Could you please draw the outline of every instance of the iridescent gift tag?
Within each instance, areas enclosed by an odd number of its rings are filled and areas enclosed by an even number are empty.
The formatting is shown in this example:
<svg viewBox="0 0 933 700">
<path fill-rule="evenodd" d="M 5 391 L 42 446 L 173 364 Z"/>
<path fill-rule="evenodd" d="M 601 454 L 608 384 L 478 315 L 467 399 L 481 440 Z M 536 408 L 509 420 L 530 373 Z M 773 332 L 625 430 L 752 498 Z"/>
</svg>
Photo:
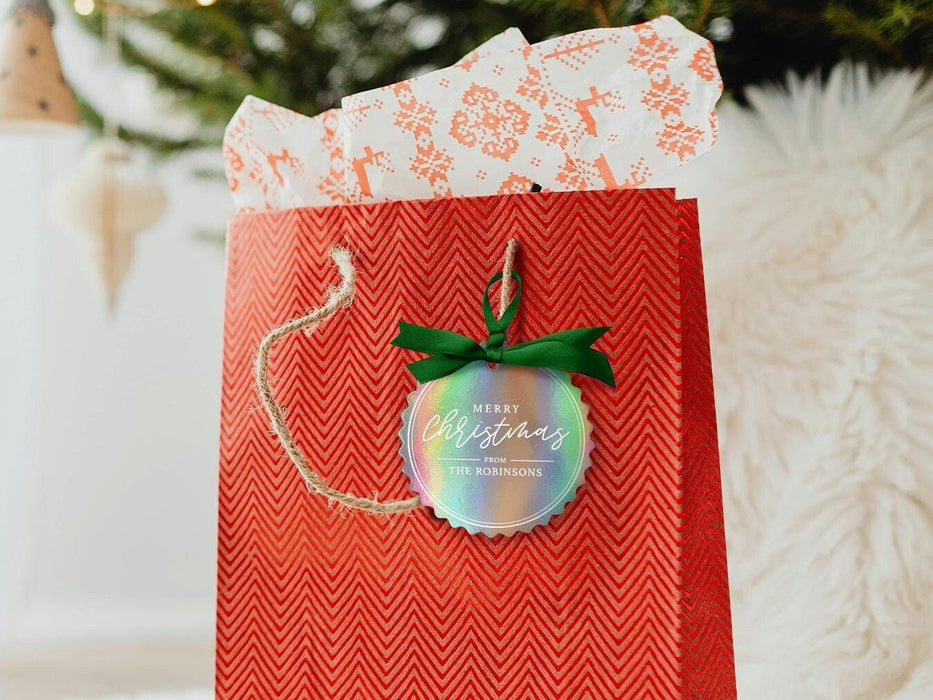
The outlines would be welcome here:
<svg viewBox="0 0 933 700">
<path fill-rule="evenodd" d="M 409 397 L 401 432 L 403 467 L 422 503 L 456 527 L 466 528 L 471 534 L 508 535 L 531 530 L 561 512 L 583 482 L 583 472 L 590 465 L 591 428 L 580 390 L 571 383 L 569 374 L 551 369 L 473 362 L 451 374 L 420 385 Z"/>
</svg>

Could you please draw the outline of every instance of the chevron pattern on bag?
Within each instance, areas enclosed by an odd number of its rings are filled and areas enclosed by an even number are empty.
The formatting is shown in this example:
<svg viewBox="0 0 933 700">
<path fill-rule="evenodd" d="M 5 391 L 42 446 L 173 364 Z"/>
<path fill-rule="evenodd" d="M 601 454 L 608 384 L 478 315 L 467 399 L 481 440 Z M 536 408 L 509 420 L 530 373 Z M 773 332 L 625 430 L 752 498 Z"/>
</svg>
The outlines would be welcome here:
<svg viewBox="0 0 933 700">
<path fill-rule="evenodd" d="M 696 200 L 680 201 L 680 253 L 683 354 L 683 416 L 682 439 L 684 532 L 681 552 L 683 624 L 683 651 L 686 668 L 701 667 L 710 657 L 723 660 L 703 673 L 685 675 L 685 696 L 699 698 L 718 697 L 724 688 L 735 690 L 730 604 L 729 597 L 709 595 L 710 591 L 728 590 L 723 508 L 707 312 Z"/>
<path fill-rule="evenodd" d="M 237 216 L 229 228 L 221 429 L 219 562 L 216 690 L 218 698 L 506 698 L 730 698 L 735 692 L 718 459 L 703 289 L 695 206 L 677 201 L 669 189 L 448 199 L 270 212 Z M 415 354 L 388 345 L 400 319 L 483 338 L 479 299 L 486 281 L 500 268 L 505 240 L 514 234 L 521 241 L 517 265 L 525 283 L 521 309 L 511 331 L 514 342 L 570 327 L 613 325 L 597 346 L 609 355 L 619 386 L 613 390 L 592 379 L 577 377 L 594 426 L 593 463 L 575 501 L 545 526 L 510 538 L 472 536 L 421 508 L 410 515 L 381 518 L 334 508 L 307 488 L 270 431 L 254 390 L 251 368 L 258 341 L 269 329 L 319 304 L 337 278 L 327 252 L 338 242 L 355 251 L 359 279 L 353 304 L 306 336 L 290 337 L 278 346 L 271 361 L 274 386 L 298 442 L 331 486 L 354 493 L 399 499 L 409 494 L 398 454 L 401 410 L 415 382 L 404 366 Z"/>
</svg>

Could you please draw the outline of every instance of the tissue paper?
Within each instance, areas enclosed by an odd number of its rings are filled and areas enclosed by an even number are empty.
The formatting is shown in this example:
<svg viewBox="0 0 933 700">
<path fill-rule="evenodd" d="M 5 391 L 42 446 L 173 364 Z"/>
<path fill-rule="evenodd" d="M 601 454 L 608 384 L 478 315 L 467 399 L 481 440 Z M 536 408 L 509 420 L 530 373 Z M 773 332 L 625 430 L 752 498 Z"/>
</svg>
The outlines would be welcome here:
<svg viewBox="0 0 933 700">
<path fill-rule="evenodd" d="M 229 183 L 241 211 L 407 199 L 527 192 L 534 182 L 546 190 L 613 189 L 648 186 L 673 169 L 710 149 L 716 140 L 715 104 L 723 90 L 711 44 L 668 16 L 632 27 L 586 30 L 530 46 L 516 29 L 498 36 L 454 66 L 343 99 L 341 108 L 310 118 L 254 98 L 247 98 L 228 128 L 224 150 Z"/>
<path fill-rule="evenodd" d="M 321 206 L 346 203 L 343 144 L 345 125 L 341 109 L 328 110 L 314 117 L 309 117 L 253 96 L 248 95 L 227 127 L 223 149 L 226 173 L 232 196 L 240 210 L 277 209 L 304 206 Z M 486 56 L 528 46 L 527 42 L 519 30 L 510 28 L 470 52 L 457 65 L 469 66 Z"/>
<path fill-rule="evenodd" d="M 533 182 L 550 191 L 635 188 L 708 150 L 714 144 L 716 129 L 714 106 L 722 91 L 710 43 L 689 31 L 672 18 L 663 17 L 648 23 L 628 28 L 588 30 L 486 58 L 343 99 L 342 107 L 346 117 L 344 183 L 348 202 L 358 202 L 527 192 Z"/>
</svg>

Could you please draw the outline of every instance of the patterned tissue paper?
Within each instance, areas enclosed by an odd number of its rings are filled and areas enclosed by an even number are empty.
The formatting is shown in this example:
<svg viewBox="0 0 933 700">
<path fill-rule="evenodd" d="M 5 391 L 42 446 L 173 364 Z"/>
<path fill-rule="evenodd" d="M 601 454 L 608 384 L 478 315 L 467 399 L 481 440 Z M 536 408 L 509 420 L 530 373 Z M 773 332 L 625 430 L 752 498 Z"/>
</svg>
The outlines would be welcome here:
<svg viewBox="0 0 933 700">
<path fill-rule="evenodd" d="M 637 188 L 711 148 L 716 138 L 715 104 L 723 90 L 710 43 L 668 16 L 634 27 L 583 31 L 438 71 L 405 82 L 345 98 L 342 105 L 346 121 L 344 183 L 348 202 L 359 202 L 528 192 L 533 182 L 554 191 Z"/>
<path fill-rule="evenodd" d="M 253 96 L 248 96 L 241 105 L 228 126 L 224 142 L 225 171 L 234 201 L 240 210 L 278 209 L 305 206 L 322 206 L 345 203 L 344 116 L 341 109 L 330 109 L 312 118 Z M 457 65 L 471 65 L 486 56 L 528 46 L 528 42 L 517 28 L 510 28 L 484 43 L 462 59 Z"/>
<path fill-rule="evenodd" d="M 631 27 L 587 30 L 529 46 L 516 29 L 498 36 L 454 66 L 391 85 L 344 98 L 342 106 L 311 119 L 249 97 L 229 127 L 225 143 L 227 171 L 234 197 L 240 209 L 253 210 L 408 199 L 528 192 L 533 182 L 548 190 L 585 190 L 642 187 L 713 147 L 717 135 L 715 105 L 723 89 L 711 44 L 669 16 Z"/>
</svg>

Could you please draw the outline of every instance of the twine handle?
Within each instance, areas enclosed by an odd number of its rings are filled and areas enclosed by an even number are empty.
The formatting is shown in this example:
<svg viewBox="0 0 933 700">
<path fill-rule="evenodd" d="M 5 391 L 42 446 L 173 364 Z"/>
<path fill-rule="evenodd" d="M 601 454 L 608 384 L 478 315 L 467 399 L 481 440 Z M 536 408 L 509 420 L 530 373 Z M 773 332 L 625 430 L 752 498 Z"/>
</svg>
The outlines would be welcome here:
<svg viewBox="0 0 933 700">
<path fill-rule="evenodd" d="M 271 330 L 261 341 L 255 361 L 255 379 L 260 400 L 271 422 L 272 429 L 288 456 L 300 473 L 308 488 L 346 507 L 367 512 L 381 514 L 397 514 L 412 511 L 421 505 L 420 496 L 415 496 L 403 500 L 383 501 L 358 497 L 332 488 L 309 466 L 302 450 L 296 443 L 286 420 L 284 410 L 274 397 L 270 384 L 269 365 L 272 348 L 278 341 L 299 330 L 310 333 L 321 323 L 336 314 L 338 310 L 350 304 L 355 294 L 357 276 L 350 251 L 336 245 L 331 251 L 331 257 L 341 276 L 341 282 L 339 286 L 330 290 L 324 305 Z M 507 242 L 503 270 L 503 278 L 500 293 L 500 316 L 508 306 L 509 296 L 509 284 L 517 247 L 517 239 L 511 237 Z"/>
<path fill-rule="evenodd" d="M 508 238 L 504 257 L 500 293 L 498 315 L 500 319 L 505 313 L 510 300 L 510 289 L 516 251 L 518 242 L 516 237 Z"/>
</svg>

